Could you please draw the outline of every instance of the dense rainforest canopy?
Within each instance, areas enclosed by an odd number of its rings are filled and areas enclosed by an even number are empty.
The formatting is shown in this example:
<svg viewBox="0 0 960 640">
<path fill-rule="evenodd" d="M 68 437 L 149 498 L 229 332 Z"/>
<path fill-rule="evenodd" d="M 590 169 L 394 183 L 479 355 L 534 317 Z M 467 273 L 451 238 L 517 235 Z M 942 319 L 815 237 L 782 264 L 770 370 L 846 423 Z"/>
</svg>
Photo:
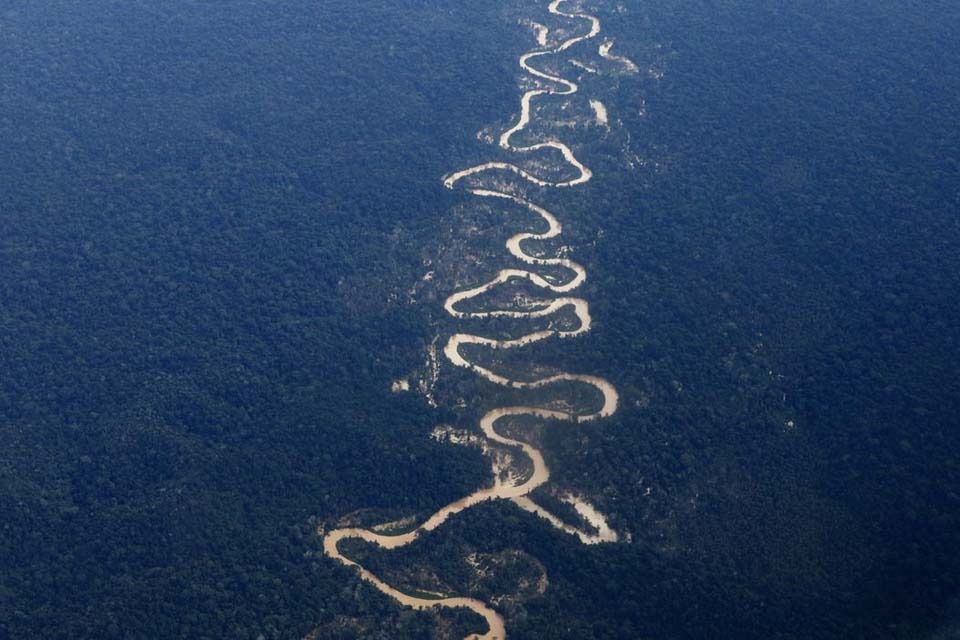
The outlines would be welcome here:
<svg viewBox="0 0 960 640">
<path fill-rule="evenodd" d="M 520 89 L 516 57 L 536 44 L 522 18 L 545 14 L 546 3 L 529 0 L 444 1 L 49 0 L 0 5 L 0 544 L 0 638 L 390 638 L 462 637 L 479 626 L 470 614 L 406 612 L 321 553 L 317 530 L 348 515 L 363 523 L 427 513 L 490 480 L 481 453 L 430 438 L 440 422 L 467 426 L 478 409 L 391 391 L 392 382 L 424 367 L 424 349 L 451 329 L 440 302 L 454 284 L 448 268 L 465 252 L 501 256 L 503 239 L 526 222 L 505 215 L 476 221 L 477 235 L 462 237 L 463 195 L 443 189 L 440 176 L 491 155 L 476 133 L 510 126 Z M 606 376 L 621 390 L 623 410 L 606 422 L 544 430 L 542 440 L 558 482 L 595 498 L 630 543 L 586 547 L 509 504 L 485 504 L 403 552 L 352 551 L 411 589 L 435 583 L 484 595 L 515 591 L 504 611 L 514 639 L 945 639 L 960 634 L 960 296 L 960 8 L 954 2 L 696 0 L 584 1 L 643 74 L 584 81 L 584 93 L 602 98 L 616 127 L 573 139 L 596 175 L 590 184 L 552 199 L 577 260 L 589 267 L 594 332 L 577 342 L 543 348 L 541 361 Z M 494 394 L 467 375 L 447 371 L 436 392 L 444 399 Z M 501 568 L 474 585 L 462 558 L 474 552 Z M 550 580 L 543 595 L 515 585 L 544 569 Z"/>
</svg>

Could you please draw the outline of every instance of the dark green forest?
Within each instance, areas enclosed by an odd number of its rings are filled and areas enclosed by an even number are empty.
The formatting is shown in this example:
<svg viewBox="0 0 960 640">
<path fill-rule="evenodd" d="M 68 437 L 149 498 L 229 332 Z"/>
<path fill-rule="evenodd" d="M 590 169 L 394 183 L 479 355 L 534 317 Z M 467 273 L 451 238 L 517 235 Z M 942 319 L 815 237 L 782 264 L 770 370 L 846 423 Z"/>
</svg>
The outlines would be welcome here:
<svg viewBox="0 0 960 640">
<path fill-rule="evenodd" d="M 442 175 L 496 155 L 475 133 L 510 126 L 520 95 L 517 57 L 536 44 L 522 17 L 548 22 L 544 1 L 146 0 L 0 2 L 0 638 L 383 639 L 460 638 L 483 625 L 465 612 L 407 612 L 323 555 L 317 530 L 349 517 L 364 525 L 429 513 L 490 481 L 488 464 L 478 451 L 431 440 L 436 424 L 474 425 L 481 412 L 512 396 L 450 367 L 441 370 L 435 409 L 418 394 L 391 393 L 390 384 L 422 366 L 426 346 L 455 328 L 440 308 L 464 251 L 503 259 L 502 240 L 531 222 L 505 209 L 474 220 L 462 194 L 442 188 Z M 942 640 L 960 636 L 960 143 L 960 5 L 944 1 L 583 0 L 642 74 L 585 78 L 581 90 L 604 101 L 616 127 L 570 134 L 596 178 L 585 186 L 544 196 L 589 278 L 584 291 L 596 324 L 589 336 L 537 349 L 537 361 L 606 377 L 621 391 L 621 412 L 591 425 L 544 425 L 540 437 L 557 484 L 591 496 L 630 543 L 586 547 L 509 504 L 484 504 L 402 551 L 384 552 L 357 543 L 350 554 L 410 590 L 440 587 L 483 597 L 511 593 L 501 608 L 513 639 L 843 639 Z M 473 554 L 497 570 L 476 584 L 463 559 Z M 517 587 L 543 572 L 550 578 L 543 595 Z M 456 229 L 466 219 L 481 230 L 467 239 Z"/>
</svg>

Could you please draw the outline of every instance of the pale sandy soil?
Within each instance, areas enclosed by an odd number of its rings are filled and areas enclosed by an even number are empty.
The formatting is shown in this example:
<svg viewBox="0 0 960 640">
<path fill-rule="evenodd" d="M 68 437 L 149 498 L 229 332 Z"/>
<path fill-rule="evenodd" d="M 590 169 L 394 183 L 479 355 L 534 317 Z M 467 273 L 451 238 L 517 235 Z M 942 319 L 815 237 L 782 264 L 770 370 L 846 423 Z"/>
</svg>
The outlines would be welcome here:
<svg viewBox="0 0 960 640">
<path fill-rule="evenodd" d="M 613 40 L 608 40 L 601 44 L 598 50 L 599 55 L 606 59 L 620 63 L 628 72 L 635 73 L 640 70 L 634 62 L 625 57 L 610 53 L 614 44 Z"/>
<path fill-rule="evenodd" d="M 608 126 L 608 114 L 605 106 L 600 100 L 590 100 L 590 104 L 594 112 L 597 124 L 601 126 Z"/>
</svg>

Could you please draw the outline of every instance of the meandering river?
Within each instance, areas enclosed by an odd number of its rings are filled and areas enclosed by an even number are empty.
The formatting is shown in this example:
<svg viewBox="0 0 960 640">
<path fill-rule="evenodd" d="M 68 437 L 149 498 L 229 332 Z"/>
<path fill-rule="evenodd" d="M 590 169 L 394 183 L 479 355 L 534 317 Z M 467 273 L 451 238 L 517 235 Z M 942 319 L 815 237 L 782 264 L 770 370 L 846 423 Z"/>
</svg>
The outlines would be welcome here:
<svg viewBox="0 0 960 640">
<path fill-rule="evenodd" d="M 521 196 L 478 184 L 485 173 L 508 172 L 537 187 L 568 188 L 591 181 L 591 170 L 579 161 L 570 147 L 554 138 L 522 147 L 511 140 L 530 125 L 535 102 L 542 96 L 570 96 L 579 90 L 577 83 L 534 66 L 536 59 L 564 52 L 578 44 L 596 38 L 601 30 L 600 20 L 579 10 L 564 11 L 565 0 L 553 0 L 547 10 L 556 17 L 584 25 L 579 34 L 550 45 L 550 28 L 533 22 L 539 47 L 520 56 L 519 66 L 541 85 L 522 94 L 519 116 L 516 122 L 499 137 L 499 147 L 515 153 L 530 154 L 546 150 L 559 152 L 573 176 L 564 180 L 550 180 L 509 162 L 488 162 L 451 173 L 442 182 L 451 190 L 464 183 L 466 191 L 476 197 L 506 200 L 539 216 L 546 228 L 541 232 L 518 233 L 505 242 L 508 253 L 529 268 L 549 267 L 550 277 L 522 268 L 503 268 L 489 282 L 451 294 L 444 303 L 445 310 L 456 319 L 477 319 L 503 317 L 522 319 L 546 318 L 569 308 L 578 319 L 575 327 L 566 329 L 548 328 L 505 341 L 461 332 L 450 337 L 442 352 L 451 364 L 471 371 L 495 384 L 515 389 L 535 390 L 562 382 L 586 385 L 599 391 L 599 407 L 581 411 L 540 406 L 507 406 L 490 410 L 480 421 L 480 430 L 490 443 L 522 452 L 530 461 L 533 472 L 504 480 L 495 472 L 492 486 L 478 490 L 438 510 L 417 527 L 401 535 L 390 535 L 363 528 L 341 528 L 326 533 L 323 543 L 325 555 L 357 570 L 362 579 L 402 604 L 418 609 L 441 607 L 470 609 L 487 620 L 487 632 L 470 636 L 468 640 L 505 640 L 507 633 L 503 618 L 489 605 L 477 599 L 457 596 L 431 598 L 408 594 L 394 588 L 342 553 L 338 544 L 345 539 L 360 539 L 389 550 L 408 545 L 425 533 L 432 531 L 456 514 L 488 500 L 509 500 L 588 545 L 619 540 L 600 512 L 583 498 L 568 494 L 562 497 L 595 531 L 585 531 L 567 523 L 535 502 L 531 494 L 550 480 L 550 471 L 541 452 L 531 444 L 502 434 L 497 428 L 499 422 L 522 416 L 532 416 L 541 420 L 583 423 L 612 415 L 618 408 L 618 391 L 602 377 L 570 373 L 560 373 L 530 380 L 511 379 L 473 361 L 465 355 L 461 347 L 475 345 L 497 350 L 517 349 L 552 337 L 569 338 L 584 334 L 592 329 L 588 301 L 569 295 L 585 282 L 587 274 L 582 265 L 563 257 L 543 258 L 525 251 L 525 244 L 557 238 L 563 229 L 555 214 Z M 464 311 L 460 305 L 512 280 L 525 280 L 545 292 L 560 294 L 557 298 L 517 310 Z M 612 41 L 606 41 L 598 47 L 598 55 L 635 71 L 635 64 L 610 52 Z M 553 275 L 557 271 L 566 273 L 565 279 Z"/>
</svg>

